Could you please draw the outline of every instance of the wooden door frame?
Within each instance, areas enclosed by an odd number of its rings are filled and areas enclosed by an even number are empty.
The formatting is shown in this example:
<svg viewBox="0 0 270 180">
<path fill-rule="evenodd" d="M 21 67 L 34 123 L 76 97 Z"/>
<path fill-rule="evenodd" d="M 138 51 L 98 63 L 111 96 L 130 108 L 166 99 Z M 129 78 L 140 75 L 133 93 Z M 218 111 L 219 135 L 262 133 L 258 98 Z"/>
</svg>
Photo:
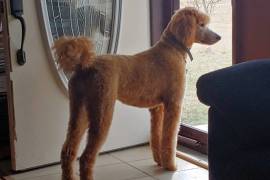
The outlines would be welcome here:
<svg viewBox="0 0 270 180">
<path fill-rule="evenodd" d="M 3 45 L 5 56 L 5 70 L 7 93 L 6 92 L 7 97 L 8 107 L 9 130 L 10 145 L 10 149 L 11 163 L 12 169 L 15 169 L 15 146 L 14 142 L 16 139 L 15 127 L 14 114 L 13 93 L 12 82 L 10 78 L 10 72 L 12 72 L 11 60 L 10 53 L 10 43 L 8 21 L 8 16 L 7 1 L 5 0 L 0 0 L 0 11 L 2 23 L 3 32 L 3 36 L 2 41 L 3 39 Z"/>
<path fill-rule="evenodd" d="M 270 2 L 265 0 L 261 1 L 243 0 L 232 0 L 233 25 L 233 62 L 234 64 L 243 62 L 248 61 L 262 59 L 269 59 L 270 55 L 269 47 L 270 47 L 269 35 L 270 27 L 268 22 L 269 20 L 269 12 Z"/>
<path fill-rule="evenodd" d="M 150 21 L 151 41 L 151 45 L 154 45 L 159 39 L 163 31 L 167 25 L 169 21 L 175 10 L 179 9 L 180 5 L 179 4 L 179 0 L 150 0 Z"/>
<path fill-rule="evenodd" d="M 235 64 L 239 63 L 240 55 L 240 44 L 236 42 L 238 42 L 239 28 L 236 27 L 238 27 L 239 17 L 239 7 L 235 1 L 236 0 L 231 0 L 232 6 L 232 38 L 232 63 Z"/>
<path fill-rule="evenodd" d="M 150 21 L 151 41 L 151 45 L 154 45 L 159 39 L 163 31 L 167 25 L 169 21 L 175 10 L 179 9 L 180 5 L 179 0 L 150 0 Z M 207 132 L 197 129 L 191 126 L 185 124 L 181 124 L 181 125 L 178 137 L 178 143 L 185 146 L 205 154 L 207 154 L 207 146 L 208 136 Z"/>
</svg>

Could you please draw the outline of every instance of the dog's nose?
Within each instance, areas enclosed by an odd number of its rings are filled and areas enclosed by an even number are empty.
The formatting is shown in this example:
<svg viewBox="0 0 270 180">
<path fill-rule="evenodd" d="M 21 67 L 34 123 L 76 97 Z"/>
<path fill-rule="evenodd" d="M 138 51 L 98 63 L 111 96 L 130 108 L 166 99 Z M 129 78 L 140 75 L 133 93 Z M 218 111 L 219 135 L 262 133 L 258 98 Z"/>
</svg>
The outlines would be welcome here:
<svg viewBox="0 0 270 180">
<path fill-rule="evenodd" d="M 217 35 L 216 38 L 217 40 L 221 40 L 221 36 Z"/>
</svg>

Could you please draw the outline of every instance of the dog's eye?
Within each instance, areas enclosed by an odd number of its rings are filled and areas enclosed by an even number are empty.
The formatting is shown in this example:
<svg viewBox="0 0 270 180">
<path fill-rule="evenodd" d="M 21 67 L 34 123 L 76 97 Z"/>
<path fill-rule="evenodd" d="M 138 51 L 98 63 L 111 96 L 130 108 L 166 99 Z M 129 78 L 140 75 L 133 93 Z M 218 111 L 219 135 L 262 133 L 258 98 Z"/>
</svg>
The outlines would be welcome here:
<svg viewBox="0 0 270 180">
<path fill-rule="evenodd" d="M 204 23 L 200 23 L 201 28 L 202 27 L 205 27 L 205 24 Z"/>
</svg>

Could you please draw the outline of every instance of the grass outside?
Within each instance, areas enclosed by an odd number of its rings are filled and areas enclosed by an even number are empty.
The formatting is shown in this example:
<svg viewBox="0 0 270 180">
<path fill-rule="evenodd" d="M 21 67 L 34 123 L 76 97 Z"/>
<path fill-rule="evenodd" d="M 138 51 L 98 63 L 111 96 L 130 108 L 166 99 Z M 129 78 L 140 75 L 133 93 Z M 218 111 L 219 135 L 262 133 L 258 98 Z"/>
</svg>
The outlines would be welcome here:
<svg viewBox="0 0 270 180">
<path fill-rule="evenodd" d="M 191 63 L 188 59 L 187 70 L 188 68 L 186 83 L 186 89 L 183 108 L 182 117 L 182 122 L 191 125 L 198 125 L 207 124 L 208 120 L 208 107 L 204 105 L 199 102 L 196 93 L 196 83 L 199 77 L 204 74 L 215 70 L 230 66 L 232 63 L 232 18 L 231 1 L 227 0 L 223 0 L 218 4 L 217 4 L 210 16 L 211 20 L 209 27 L 214 31 L 221 35 L 222 37 L 221 41 L 216 44 L 212 46 L 208 46 L 195 44 L 191 51 L 194 57 L 194 59 Z M 181 8 L 189 5 L 186 0 L 181 0 Z"/>
</svg>

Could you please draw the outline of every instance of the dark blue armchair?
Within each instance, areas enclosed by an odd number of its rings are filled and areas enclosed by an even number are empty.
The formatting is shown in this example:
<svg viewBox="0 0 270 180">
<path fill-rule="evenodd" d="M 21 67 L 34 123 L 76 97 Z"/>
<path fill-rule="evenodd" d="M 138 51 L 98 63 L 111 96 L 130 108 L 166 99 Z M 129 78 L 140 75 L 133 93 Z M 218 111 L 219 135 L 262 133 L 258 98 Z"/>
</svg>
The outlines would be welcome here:
<svg viewBox="0 0 270 180">
<path fill-rule="evenodd" d="M 209 180 L 270 180 L 270 59 L 263 60 L 256 60 L 235 65 L 203 75 L 199 79 L 197 83 L 197 94 L 200 101 L 209 106 L 208 154 L 209 160 Z"/>
</svg>

